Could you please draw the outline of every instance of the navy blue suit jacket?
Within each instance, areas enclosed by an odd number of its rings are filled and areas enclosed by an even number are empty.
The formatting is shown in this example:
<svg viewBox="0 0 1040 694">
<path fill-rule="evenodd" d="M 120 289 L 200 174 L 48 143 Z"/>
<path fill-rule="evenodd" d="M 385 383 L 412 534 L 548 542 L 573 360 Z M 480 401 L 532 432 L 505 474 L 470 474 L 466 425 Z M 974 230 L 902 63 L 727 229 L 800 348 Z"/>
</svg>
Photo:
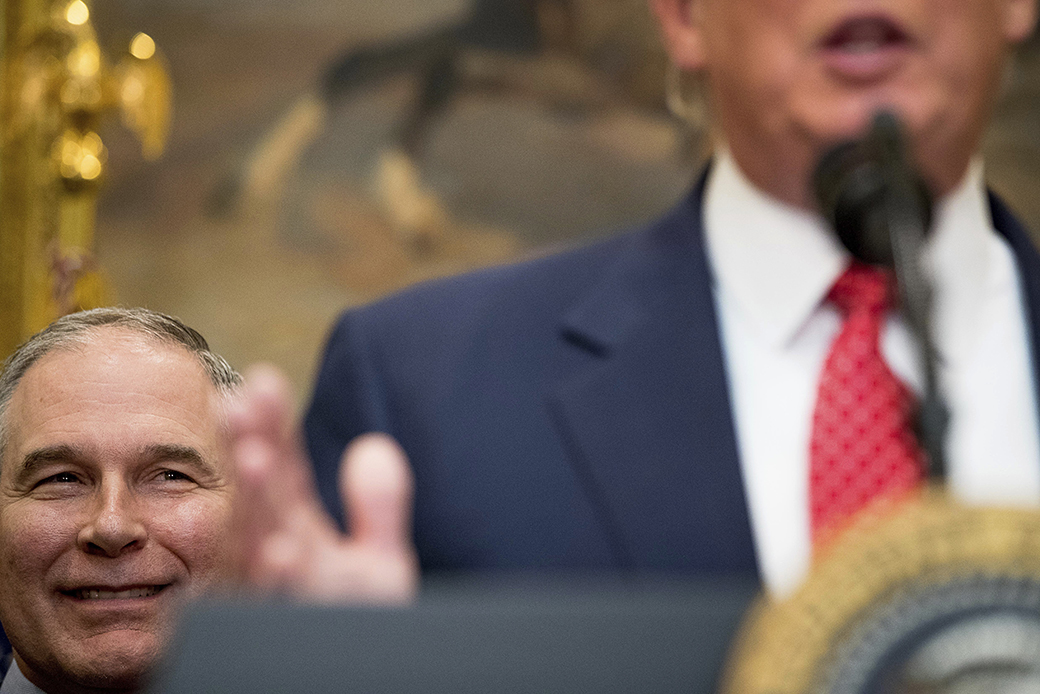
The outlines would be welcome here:
<svg viewBox="0 0 1040 694">
<path fill-rule="evenodd" d="M 689 198 L 652 226 L 579 250 L 427 284 L 342 316 L 331 337 L 304 427 L 325 504 L 342 518 L 335 482 L 341 451 L 354 436 L 367 431 L 384 431 L 396 437 L 410 457 L 416 476 L 415 537 L 423 569 L 573 569 L 692 572 L 755 573 L 756 565 L 712 291 L 712 273 L 704 251 L 701 212 L 702 183 Z M 1040 323 L 1040 259 L 1023 227 L 994 199 L 994 222 L 1014 250 L 1024 281 L 1034 345 Z"/>
</svg>

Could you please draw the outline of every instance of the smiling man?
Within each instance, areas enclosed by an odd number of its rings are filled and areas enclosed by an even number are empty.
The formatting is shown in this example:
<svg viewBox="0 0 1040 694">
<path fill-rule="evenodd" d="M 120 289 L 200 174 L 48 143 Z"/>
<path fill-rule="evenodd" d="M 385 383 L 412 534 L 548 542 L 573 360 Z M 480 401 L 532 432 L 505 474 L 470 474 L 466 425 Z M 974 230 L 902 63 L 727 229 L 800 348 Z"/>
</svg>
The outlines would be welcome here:
<svg viewBox="0 0 1040 694">
<path fill-rule="evenodd" d="M 0 381 L 0 619 L 13 646 L 14 660 L 0 688 L 2 694 L 43 691 L 48 694 L 137 690 L 169 639 L 179 605 L 227 578 L 233 484 L 219 438 L 226 421 L 227 398 L 241 379 L 224 360 L 212 353 L 202 337 L 173 318 L 140 309 L 99 309 L 64 317 L 25 343 L 8 361 Z"/>
</svg>

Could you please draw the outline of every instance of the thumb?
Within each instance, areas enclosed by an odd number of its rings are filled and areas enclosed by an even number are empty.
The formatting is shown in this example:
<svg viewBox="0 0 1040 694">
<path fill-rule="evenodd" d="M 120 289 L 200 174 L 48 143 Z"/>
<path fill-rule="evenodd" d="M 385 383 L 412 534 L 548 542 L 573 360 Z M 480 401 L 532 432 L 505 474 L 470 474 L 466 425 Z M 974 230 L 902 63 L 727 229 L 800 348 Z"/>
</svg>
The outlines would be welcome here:
<svg viewBox="0 0 1040 694">
<path fill-rule="evenodd" d="M 382 550 L 400 550 L 411 551 L 411 524 L 414 483 L 405 453 L 392 437 L 384 434 L 366 434 L 355 439 L 348 447 L 341 462 L 339 483 L 341 495 L 348 513 L 348 529 L 353 540 L 360 545 Z"/>
</svg>

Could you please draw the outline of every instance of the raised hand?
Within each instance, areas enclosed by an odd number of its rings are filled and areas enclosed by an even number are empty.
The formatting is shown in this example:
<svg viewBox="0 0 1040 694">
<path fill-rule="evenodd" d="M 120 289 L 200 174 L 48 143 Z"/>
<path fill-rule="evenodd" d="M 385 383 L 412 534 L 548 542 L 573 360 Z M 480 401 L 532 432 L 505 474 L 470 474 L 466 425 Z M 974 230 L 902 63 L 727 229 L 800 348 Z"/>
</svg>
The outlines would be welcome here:
<svg viewBox="0 0 1040 694">
<path fill-rule="evenodd" d="M 238 577 L 246 586 L 312 600 L 363 602 L 403 602 L 414 596 L 418 585 L 418 565 L 411 539 L 412 476 L 403 450 L 388 435 L 372 434 L 359 437 L 344 451 L 338 486 L 348 512 L 349 534 L 343 534 L 321 504 L 316 491 L 311 468 L 292 420 L 289 389 L 284 377 L 273 367 L 261 365 L 248 370 L 242 395 L 233 404 L 230 415 L 230 453 L 236 469 L 238 486 L 233 521 Z"/>
</svg>

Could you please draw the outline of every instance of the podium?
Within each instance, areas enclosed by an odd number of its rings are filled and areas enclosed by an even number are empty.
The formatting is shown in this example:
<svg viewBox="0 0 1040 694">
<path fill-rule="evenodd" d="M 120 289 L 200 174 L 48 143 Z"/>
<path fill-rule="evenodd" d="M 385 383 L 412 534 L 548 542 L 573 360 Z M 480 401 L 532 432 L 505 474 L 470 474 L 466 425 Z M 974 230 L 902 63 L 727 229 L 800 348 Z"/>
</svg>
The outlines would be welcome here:
<svg viewBox="0 0 1040 694">
<path fill-rule="evenodd" d="M 407 692 L 440 693 L 616 693 L 714 692 L 730 642 L 759 586 L 757 579 L 722 576 L 691 581 L 658 580 L 602 581 L 551 579 L 442 579 L 425 586 L 417 603 L 404 607 L 353 607 L 257 602 L 214 602 L 196 605 L 186 616 L 171 654 L 149 691 L 157 693 L 194 692 L 343 692 L 401 694 Z"/>
</svg>

